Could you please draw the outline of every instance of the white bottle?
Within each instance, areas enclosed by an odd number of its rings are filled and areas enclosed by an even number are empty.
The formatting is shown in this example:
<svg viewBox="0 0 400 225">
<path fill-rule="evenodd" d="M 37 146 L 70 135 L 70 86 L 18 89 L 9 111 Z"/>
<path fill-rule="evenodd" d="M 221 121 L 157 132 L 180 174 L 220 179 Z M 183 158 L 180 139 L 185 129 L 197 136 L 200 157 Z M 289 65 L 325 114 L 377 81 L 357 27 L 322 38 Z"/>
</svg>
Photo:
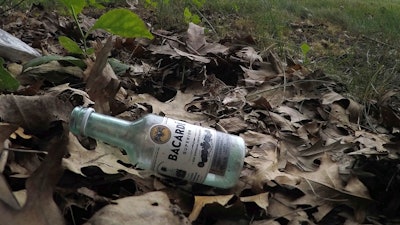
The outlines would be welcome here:
<svg viewBox="0 0 400 225">
<path fill-rule="evenodd" d="M 216 131 L 216 130 L 186 123 L 181 121 L 159 116 L 153 114 L 149 114 L 138 120 L 132 122 L 105 115 L 95 113 L 92 108 L 77 107 L 71 112 L 70 127 L 71 132 L 77 135 L 87 136 L 124 149 L 127 153 L 131 162 L 139 168 L 150 170 L 162 175 L 170 176 L 198 183 L 221 188 L 229 188 L 234 186 L 237 182 L 243 166 L 246 146 L 242 138 L 240 137 Z"/>
</svg>

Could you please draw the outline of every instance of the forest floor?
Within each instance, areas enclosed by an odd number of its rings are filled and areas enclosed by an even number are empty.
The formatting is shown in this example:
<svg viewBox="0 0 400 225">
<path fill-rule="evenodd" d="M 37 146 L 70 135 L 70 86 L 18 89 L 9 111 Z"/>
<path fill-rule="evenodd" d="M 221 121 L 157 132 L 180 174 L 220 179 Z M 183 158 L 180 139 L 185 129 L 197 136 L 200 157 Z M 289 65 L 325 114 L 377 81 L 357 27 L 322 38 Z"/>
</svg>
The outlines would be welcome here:
<svg viewBox="0 0 400 225">
<path fill-rule="evenodd" d="M 0 96 L 0 141 L 5 143 L 2 151 L 0 189 L 2 224 L 113 224 L 173 224 L 322 224 L 326 225 L 347 224 L 398 224 L 400 207 L 399 132 L 400 122 L 397 90 L 389 89 L 367 103 L 364 99 L 352 98 L 343 83 L 326 74 L 318 65 L 318 56 L 310 56 L 309 62 L 300 55 L 279 52 L 279 48 L 258 49 L 257 40 L 243 29 L 241 34 L 227 34 L 219 39 L 208 32 L 204 27 L 191 23 L 183 30 L 151 28 L 154 39 L 110 37 L 108 33 L 101 31 L 92 32 L 88 40 L 96 54 L 86 58 L 81 55 L 68 53 L 58 42 L 58 36 L 64 35 L 78 42 L 81 38 L 79 29 L 71 18 L 36 6 L 27 11 L 11 11 L 1 21 L 2 28 L 47 56 L 26 61 L 6 59 L 5 66 L 19 82 L 17 90 L 3 90 Z M 247 152 L 240 178 L 235 187 L 226 190 L 159 176 L 141 170 L 130 164 L 125 152 L 118 148 L 88 139 L 77 138 L 67 131 L 71 110 L 77 105 L 92 106 L 99 112 L 128 120 L 134 120 L 148 113 L 158 114 L 240 136 L 245 140 Z M 377 45 L 381 47 L 386 45 L 369 38 L 356 38 L 332 25 L 299 21 L 291 24 L 293 37 L 300 45 L 305 37 L 308 41 L 316 37 L 322 48 L 343 49 L 361 41 L 368 46 Z M 103 11 L 87 10 L 80 14 L 81 28 L 87 32 Z M 141 9 L 138 13 L 145 22 L 154 23 L 152 11 Z M 322 41 L 334 38 L 341 42 L 336 45 Z"/>
</svg>

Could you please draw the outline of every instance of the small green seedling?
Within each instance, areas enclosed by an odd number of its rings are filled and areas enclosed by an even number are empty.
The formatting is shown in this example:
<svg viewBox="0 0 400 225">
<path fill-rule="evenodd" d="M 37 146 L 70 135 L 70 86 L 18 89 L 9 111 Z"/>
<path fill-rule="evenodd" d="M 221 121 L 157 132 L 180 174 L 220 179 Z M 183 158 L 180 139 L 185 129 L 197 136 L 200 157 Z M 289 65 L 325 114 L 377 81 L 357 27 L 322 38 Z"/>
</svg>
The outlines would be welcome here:
<svg viewBox="0 0 400 225">
<path fill-rule="evenodd" d="M 306 64 L 308 63 L 308 59 L 307 55 L 308 53 L 311 49 L 311 48 L 307 43 L 303 43 L 300 47 L 301 49 L 305 65 Z"/>
<path fill-rule="evenodd" d="M 113 9 L 102 15 L 86 33 L 82 30 L 78 18 L 78 16 L 87 5 L 99 6 L 98 5 L 95 0 L 90 0 L 88 4 L 85 0 L 60 0 L 67 8 L 69 13 L 70 13 L 79 29 L 82 39 L 81 41 L 83 46 L 82 49 L 78 43 L 66 36 L 60 36 L 59 39 L 60 44 L 70 53 L 86 55 L 93 53 L 93 49 L 87 47 L 87 39 L 90 33 L 98 29 L 104 30 L 114 35 L 117 35 L 123 37 L 140 37 L 152 39 L 154 37 L 147 28 L 144 22 L 140 19 L 138 15 L 127 9 L 119 8 L 121 9 Z"/>
</svg>

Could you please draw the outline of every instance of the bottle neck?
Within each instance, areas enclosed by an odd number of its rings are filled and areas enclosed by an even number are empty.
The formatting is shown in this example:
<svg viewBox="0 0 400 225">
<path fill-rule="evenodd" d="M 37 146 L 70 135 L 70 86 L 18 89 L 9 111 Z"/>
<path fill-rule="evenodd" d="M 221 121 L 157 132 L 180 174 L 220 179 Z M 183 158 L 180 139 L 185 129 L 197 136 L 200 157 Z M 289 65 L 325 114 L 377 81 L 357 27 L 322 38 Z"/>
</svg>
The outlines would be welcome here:
<svg viewBox="0 0 400 225">
<path fill-rule="evenodd" d="M 120 147 L 125 148 L 129 140 L 129 128 L 132 124 L 131 122 L 109 116 L 101 114 L 95 113 L 93 109 L 89 108 L 76 107 L 72 112 L 71 117 L 70 124 L 70 128 L 71 132 L 77 135 L 86 136 L 99 140 L 112 145 Z"/>
</svg>

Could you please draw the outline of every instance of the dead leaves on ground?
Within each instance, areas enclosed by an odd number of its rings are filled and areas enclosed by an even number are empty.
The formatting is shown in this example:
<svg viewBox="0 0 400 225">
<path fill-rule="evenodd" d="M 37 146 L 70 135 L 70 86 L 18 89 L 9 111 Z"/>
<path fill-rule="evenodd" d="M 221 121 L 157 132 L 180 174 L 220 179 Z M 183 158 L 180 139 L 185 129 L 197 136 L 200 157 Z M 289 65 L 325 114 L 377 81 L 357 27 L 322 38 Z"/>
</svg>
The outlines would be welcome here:
<svg viewBox="0 0 400 225">
<path fill-rule="evenodd" d="M 0 119 L 10 124 L 1 124 L 0 141 L 10 140 L 5 148 L 42 149 L 48 135 L 56 131 L 58 122 L 67 122 L 74 105 L 94 105 L 97 111 L 130 120 L 135 119 L 146 113 L 155 113 L 239 135 L 245 139 L 248 151 L 240 180 L 233 190 L 217 190 L 199 185 L 150 176 L 134 168 L 119 149 L 100 143 L 92 150 L 85 150 L 74 136 L 69 137 L 68 145 L 62 141 L 62 146 L 69 149 L 61 163 L 66 170 L 55 193 L 58 197 L 57 206 L 49 195 L 54 193 L 55 182 L 59 176 L 59 157 L 52 163 L 47 162 L 53 157 L 50 153 L 43 161 L 43 153 L 15 153 L 1 158 L 6 170 L 2 173 L 12 179 L 27 179 L 28 198 L 22 209 L 16 209 L 16 198 L 10 190 L 19 189 L 1 180 L 2 211 L 10 224 L 21 224 L 20 219 L 12 219 L 16 215 L 34 216 L 38 224 L 62 224 L 64 219 L 56 208 L 60 208 L 67 222 L 74 221 L 81 224 L 110 224 L 108 220 L 119 221 L 111 216 L 117 210 L 123 217 L 131 213 L 122 207 L 131 201 L 129 196 L 145 194 L 137 207 L 131 209 L 138 218 L 157 215 L 148 213 L 157 206 L 161 206 L 159 213 L 176 213 L 170 218 L 177 223 L 187 224 L 186 215 L 193 224 L 208 224 L 221 223 L 238 224 L 242 221 L 252 224 L 347 224 L 367 223 L 375 216 L 393 216 L 400 208 L 393 203 L 390 210 L 384 205 L 390 201 L 390 194 L 400 186 L 396 170 L 392 168 L 398 160 L 398 132 L 388 124 L 396 125 L 395 104 L 386 102 L 395 97 L 393 93 L 387 95 L 382 103 L 386 104 L 381 111 L 384 127 L 373 117 L 365 113 L 365 107 L 335 90 L 337 84 L 318 71 L 311 72 L 300 65 L 290 63 L 286 65 L 272 52 L 262 55 L 250 46 L 229 46 L 207 40 L 203 27 L 191 23 L 186 33 L 179 35 L 164 31 L 155 31 L 156 39 L 151 43 L 140 40 L 112 38 L 97 43 L 96 55 L 85 61 L 85 66 L 73 66 L 81 72 L 74 75 L 64 73 L 58 81 L 69 81 L 71 85 L 63 84 L 52 88 L 45 74 L 44 79 L 27 79 L 23 76 L 18 77 L 24 81 L 17 93 L 0 95 Z M 383 159 L 389 162 L 387 177 L 379 177 L 380 188 L 375 187 L 374 181 L 380 172 L 366 166 Z M 54 215 L 42 214 L 33 208 L 45 204 Z M 160 203 L 149 196 L 161 194 L 153 191 L 161 191 L 167 194 L 173 205 L 163 196 L 159 196 Z M 15 138 L 9 136 L 19 127 L 24 128 L 27 133 L 14 134 Z M 46 186 L 43 193 L 37 194 L 38 185 Z M 52 64 L 53 68 L 65 68 L 64 63 Z M 364 129 L 372 119 L 374 129 Z M 121 203 L 117 206 L 110 205 L 98 210 L 113 201 Z M 119 61 L 108 59 L 110 54 L 119 57 Z M 43 221 L 46 217 L 58 221 L 54 222 Z M 32 70 L 24 67 L 25 76 Z M 148 210 L 135 210 L 142 206 Z M 183 212 L 175 210 L 178 205 Z M 36 197 L 32 200 L 32 191 Z"/>
</svg>

